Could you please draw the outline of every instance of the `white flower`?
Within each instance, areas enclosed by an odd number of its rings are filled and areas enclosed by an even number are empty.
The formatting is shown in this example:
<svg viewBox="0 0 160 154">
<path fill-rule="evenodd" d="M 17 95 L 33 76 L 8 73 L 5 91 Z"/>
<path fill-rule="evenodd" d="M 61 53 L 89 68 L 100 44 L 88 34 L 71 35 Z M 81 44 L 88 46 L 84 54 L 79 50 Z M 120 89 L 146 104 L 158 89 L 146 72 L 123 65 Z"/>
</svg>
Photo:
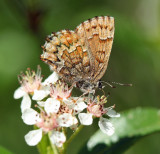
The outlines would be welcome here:
<svg viewBox="0 0 160 154">
<path fill-rule="evenodd" d="M 57 131 L 52 131 L 52 133 L 50 137 L 50 139 L 52 143 L 53 145 L 54 143 L 57 147 L 61 147 L 66 140 L 66 136 L 61 132 Z"/>
<path fill-rule="evenodd" d="M 92 103 L 94 104 L 89 104 L 87 109 L 89 112 L 90 113 L 94 115 L 96 117 L 101 117 L 104 113 L 103 109 L 103 105 Z"/>
<path fill-rule="evenodd" d="M 45 101 L 44 108 L 47 113 L 47 114 L 52 113 L 57 113 L 59 111 L 60 103 L 59 101 L 53 98 L 49 98 Z"/>
<path fill-rule="evenodd" d="M 53 72 L 42 84 L 41 79 L 42 81 L 41 73 L 41 69 L 38 65 L 37 73 L 36 74 L 33 70 L 32 73 L 29 68 L 26 72 L 26 74 L 22 73 L 21 74 L 19 77 L 19 81 L 21 85 L 18 89 L 16 89 L 14 93 L 14 97 L 15 99 L 19 99 L 19 98 L 23 97 L 21 104 L 21 111 L 22 113 L 27 109 L 31 107 L 31 100 L 29 94 L 33 95 L 32 98 L 34 100 L 40 101 L 41 100 L 50 94 L 50 86 L 51 82 L 52 84 L 56 82 L 58 80 L 58 76 L 56 72 Z"/>
<path fill-rule="evenodd" d="M 53 113 L 49 114 L 48 115 L 45 111 L 41 111 L 41 113 L 39 113 L 31 108 L 27 109 L 22 113 L 22 118 L 24 123 L 28 125 L 35 125 L 40 128 L 42 128 L 44 132 L 47 132 L 53 129 L 58 127 L 57 119 L 57 115 Z"/>
<path fill-rule="evenodd" d="M 25 135 L 25 139 L 26 143 L 30 146 L 35 146 L 36 145 L 41 141 L 42 137 L 42 129 L 36 129 L 38 130 L 33 130 L 29 132 L 29 133 Z"/>
<path fill-rule="evenodd" d="M 40 66 L 38 66 L 37 71 L 37 73 L 34 72 L 36 71 L 32 71 L 28 68 L 26 72 L 26 74 L 22 73 L 19 75 L 18 80 L 19 78 L 19 83 L 22 85 L 15 91 L 14 96 L 15 99 L 18 99 L 22 97 L 27 94 L 32 94 L 35 92 L 33 91 L 39 89 L 39 88 L 41 84 L 42 77 L 41 76 L 41 70 Z"/>
<path fill-rule="evenodd" d="M 32 98 L 34 100 L 40 101 L 41 100 L 50 94 L 50 91 L 48 87 L 41 87 L 41 89 L 37 90 L 35 90 L 33 95 Z"/>
<path fill-rule="evenodd" d="M 67 84 L 63 82 L 62 82 L 59 80 L 54 86 L 52 83 L 51 87 L 50 92 L 51 97 L 56 98 L 54 99 L 65 100 L 71 96 L 72 87 L 71 89 L 69 89 Z"/>
<path fill-rule="evenodd" d="M 47 128 L 43 128 L 45 127 L 43 121 L 41 124 L 43 123 L 44 125 L 42 125 L 43 127 L 42 127 L 39 129 L 30 131 L 30 132 L 25 135 L 25 140 L 28 145 L 33 146 L 37 145 L 41 140 L 42 138 L 42 133 L 44 130 L 44 129 L 52 132 L 52 135 L 50 137 L 51 142 L 56 145 L 56 146 L 61 147 L 66 140 L 66 138 L 64 134 L 60 132 L 56 131 L 54 131 L 54 128 L 51 128 L 51 130 L 48 128 L 49 129 L 47 130 Z M 33 120 L 32 122 L 31 120 L 29 121 L 33 124 L 35 121 Z"/>
<path fill-rule="evenodd" d="M 39 88 L 41 84 L 42 77 L 41 76 L 41 70 L 40 66 L 37 67 L 37 71 L 35 74 L 35 71 L 31 71 L 29 67 L 26 72 L 24 73 L 26 74 L 22 73 L 20 74 L 18 78 L 22 88 L 26 93 L 31 94 L 35 91 L 33 90 L 39 89 Z"/>
<path fill-rule="evenodd" d="M 52 127 L 53 127 L 53 123 L 50 124 L 52 125 L 45 125 L 45 122 L 44 121 L 38 124 L 39 127 L 42 124 L 43 127 L 40 128 L 40 129 L 30 131 L 29 133 L 25 135 L 25 140 L 28 145 L 33 146 L 37 145 L 41 140 L 42 138 L 42 133 L 44 130 L 45 129 L 45 130 L 50 131 L 51 131 L 51 132 L 50 139 L 52 143 L 59 147 L 61 147 L 66 140 L 66 138 L 64 134 L 58 131 L 54 131 Z M 31 118 L 29 122 L 26 122 L 30 124 L 33 123 L 31 124 L 35 123 L 35 120 L 31 120 Z M 47 126 L 51 126 L 51 130 L 48 128 L 49 129 L 45 128 L 44 127 Z M 36 113 L 34 113 L 36 111 L 32 111 L 33 113 L 30 114 L 34 115 Z M 29 112 L 28 110 L 27 112 Z M 48 120 L 47 122 L 49 122 Z"/>
<path fill-rule="evenodd" d="M 54 143 L 58 146 L 62 146 L 63 142 L 65 142 L 66 138 L 65 138 L 64 134 L 61 133 L 53 130 L 59 126 L 57 122 L 57 115 L 53 113 L 48 115 L 43 111 L 40 112 L 42 113 L 39 113 L 31 108 L 27 109 L 26 109 L 22 114 L 22 118 L 25 124 L 26 123 L 28 125 L 35 125 L 40 129 L 30 131 L 29 133 L 25 135 L 25 141 L 26 141 L 28 145 L 33 146 L 37 145 L 40 141 L 42 137 L 42 132 L 52 132 L 51 138 L 52 142 L 54 139 Z"/>
<path fill-rule="evenodd" d="M 33 130 L 28 132 L 25 136 L 25 139 L 26 143 L 30 146 L 34 146 L 36 145 L 41 141 L 42 137 L 43 130 L 41 128 L 39 129 Z M 49 137 L 52 143 L 53 144 L 54 144 L 59 147 L 61 147 L 66 140 L 66 139 L 65 135 L 61 132 L 57 131 L 52 131 L 50 137 Z"/>
<path fill-rule="evenodd" d="M 43 86 L 47 86 L 51 83 L 52 84 L 54 84 L 59 78 L 58 74 L 55 72 L 54 72 L 43 82 L 42 83 Z"/>
<path fill-rule="evenodd" d="M 91 125 L 93 122 L 92 114 L 88 113 L 79 113 L 78 116 L 81 124 L 84 125 Z"/>
<path fill-rule="evenodd" d="M 101 117 L 100 118 L 100 119 L 98 123 L 99 126 L 102 132 L 110 136 L 114 133 L 114 128 L 112 124 L 108 119 Z"/>
<path fill-rule="evenodd" d="M 83 102 L 81 101 L 77 101 L 73 106 L 74 112 L 74 114 L 77 114 L 84 110 L 86 107 L 87 109 L 87 105 Z"/>
<path fill-rule="evenodd" d="M 33 94 L 35 90 L 39 89 L 39 88 L 41 84 L 42 77 L 41 76 L 41 69 L 38 65 L 37 72 L 36 74 L 35 71 L 31 71 L 30 69 L 27 69 L 26 74 L 22 73 L 18 76 L 20 77 L 18 78 L 21 85 L 18 89 L 16 89 L 14 93 L 14 97 L 15 99 L 19 99 L 19 98 L 23 97 L 21 104 L 21 112 L 22 112 L 26 109 L 30 108 L 31 106 L 31 100 L 29 96 L 29 94 Z"/>
<path fill-rule="evenodd" d="M 112 135 L 114 132 L 114 128 L 112 124 L 108 119 L 104 118 L 101 116 L 99 120 L 98 124 L 102 132 L 108 135 Z M 93 121 L 93 114 L 91 113 L 79 113 L 78 116 L 81 124 L 84 125 L 91 125 Z M 120 114 L 116 113 L 113 109 L 112 111 L 112 108 L 108 108 L 108 113 L 107 115 L 111 117 L 120 117 Z"/>
<path fill-rule="evenodd" d="M 108 107 L 107 112 L 106 114 L 110 117 L 120 117 L 120 114 L 116 112 L 116 111 L 111 108 L 109 109 Z"/>
<path fill-rule="evenodd" d="M 73 97 L 72 98 L 68 98 L 70 99 L 64 100 L 64 102 L 67 106 L 68 104 L 68 106 L 71 110 L 72 108 L 74 112 L 73 111 L 73 115 L 75 115 L 81 112 L 86 108 L 87 108 L 87 106 L 84 102 L 84 99 L 83 98 Z"/>
<path fill-rule="evenodd" d="M 14 97 L 15 99 L 19 99 L 19 98 L 23 97 L 21 104 L 21 112 L 22 112 L 26 109 L 31 107 L 31 100 L 27 92 L 24 91 L 22 87 L 20 87 L 17 89 L 16 90 L 14 93 Z"/>
<path fill-rule="evenodd" d="M 32 98 L 34 100 L 40 101 L 41 100 L 50 94 L 50 84 L 54 84 L 58 79 L 58 74 L 55 72 L 53 72 L 43 83 L 42 81 L 41 87 L 37 90 L 35 90 L 33 95 Z"/>
<path fill-rule="evenodd" d="M 31 106 L 31 100 L 28 94 L 26 93 L 23 97 L 20 108 L 21 108 L 21 109 L 22 114 L 25 110 L 30 108 Z"/>
<path fill-rule="evenodd" d="M 14 94 L 14 98 L 17 99 L 21 98 L 22 97 L 27 94 L 23 89 L 24 88 L 20 87 L 19 88 L 15 90 Z"/>
<path fill-rule="evenodd" d="M 78 123 L 78 121 L 76 117 L 72 116 L 73 115 L 68 113 L 64 113 L 60 115 L 59 114 L 58 120 L 57 118 L 59 126 L 64 127 L 69 127 Z"/>
<path fill-rule="evenodd" d="M 27 109 L 22 113 L 22 118 L 25 124 L 29 125 L 33 125 L 37 123 L 39 121 L 41 121 L 39 113 L 31 108 Z"/>
</svg>

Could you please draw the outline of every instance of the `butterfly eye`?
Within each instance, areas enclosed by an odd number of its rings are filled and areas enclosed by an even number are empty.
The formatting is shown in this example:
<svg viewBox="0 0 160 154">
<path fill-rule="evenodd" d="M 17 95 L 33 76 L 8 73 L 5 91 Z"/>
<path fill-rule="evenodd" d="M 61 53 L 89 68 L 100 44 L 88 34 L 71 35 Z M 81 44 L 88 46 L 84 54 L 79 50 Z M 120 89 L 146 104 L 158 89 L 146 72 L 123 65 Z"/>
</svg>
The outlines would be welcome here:
<svg viewBox="0 0 160 154">
<path fill-rule="evenodd" d="M 103 88 L 102 82 L 100 80 L 98 83 L 98 88 L 101 89 Z"/>
</svg>

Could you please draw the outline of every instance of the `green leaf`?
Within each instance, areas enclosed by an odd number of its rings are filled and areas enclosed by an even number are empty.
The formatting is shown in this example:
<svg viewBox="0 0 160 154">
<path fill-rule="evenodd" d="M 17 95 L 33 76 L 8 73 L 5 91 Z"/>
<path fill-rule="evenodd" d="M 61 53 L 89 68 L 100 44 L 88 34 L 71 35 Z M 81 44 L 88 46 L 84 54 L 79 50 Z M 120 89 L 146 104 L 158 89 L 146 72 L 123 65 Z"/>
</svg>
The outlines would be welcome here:
<svg viewBox="0 0 160 154">
<path fill-rule="evenodd" d="M 1 146 L 0 147 L 0 154 L 14 154 L 5 148 Z"/>
<path fill-rule="evenodd" d="M 153 108 L 137 108 L 121 113 L 121 118 L 114 118 L 110 119 L 113 124 L 115 128 L 115 132 L 112 136 L 108 136 L 104 134 L 99 130 L 92 136 L 88 142 L 86 147 L 85 147 L 79 152 L 82 153 L 86 153 L 84 152 L 95 154 L 93 153 L 97 153 L 104 154 L 102 153 L 113 154 L 122 153 L 130 147 L 138 140 L 143 137 L 159 131 L 160 131 L 160 110 Z"/>
</svg>

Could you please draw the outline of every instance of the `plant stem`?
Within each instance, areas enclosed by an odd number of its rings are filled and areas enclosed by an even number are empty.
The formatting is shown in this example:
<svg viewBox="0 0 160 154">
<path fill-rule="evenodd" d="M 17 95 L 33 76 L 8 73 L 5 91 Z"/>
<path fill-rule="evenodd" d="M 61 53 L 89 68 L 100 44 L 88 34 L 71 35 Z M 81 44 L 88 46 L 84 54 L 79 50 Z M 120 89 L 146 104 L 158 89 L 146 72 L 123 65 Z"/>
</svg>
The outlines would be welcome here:
<svg viewBox="0 0 160 154">
<path fill-rule="evenodd" d="M 50 141 L 50 135 L 49 137 L 50 134 L 48 132 L 48 140 L 49 138 L 51 149 L 52 147 L 53 154 L 59 154 L 59 153 L 55 145 L 51 143 L 53 142 Z"/>
<path fill-rule="evenodd" d="M 65 144 L 64 145 L 64 152 L 66 150 L 68 146 L 72 141 L 78 134 L 82 129 L 84 126 L 85 125 L 80 125 L 76 130 L 71 136 L 68 140 L 68 142 L 67 140 Z"/>
<path fill-rule="evenodd" d="M 55 154 L 59 154 L 55 145 L 53 144 L 51 144 L 52 150 L 53 148 L 53 153 Z"/>
</svg>

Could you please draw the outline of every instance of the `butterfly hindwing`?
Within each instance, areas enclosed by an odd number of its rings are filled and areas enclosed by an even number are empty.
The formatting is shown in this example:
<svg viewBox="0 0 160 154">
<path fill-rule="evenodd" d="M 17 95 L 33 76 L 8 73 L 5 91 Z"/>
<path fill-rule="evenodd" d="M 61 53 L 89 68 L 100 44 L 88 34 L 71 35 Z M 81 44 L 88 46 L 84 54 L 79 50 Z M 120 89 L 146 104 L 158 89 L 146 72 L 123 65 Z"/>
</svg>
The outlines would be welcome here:
<svg viewBox="0 0 160 154">
<path fill-rule="evenodd" d="M 82 41 L 79 37 L 74 31 L 66 30 L 62 30 L 62 31 L 55 33 L 54 33 L 47 37 L 46 42 L 43 47 L 42 46 L 44 52 L 41 56 L 41 60 L 42 60 L 49 64 L 52 70 L 56 71 L 62 78 L 70 82 L 75 81 L 81 80 L 89 77 L 90 75 L 90 62 L 87 50 L 84 47 L 81 41 Z"/>
</svg>

